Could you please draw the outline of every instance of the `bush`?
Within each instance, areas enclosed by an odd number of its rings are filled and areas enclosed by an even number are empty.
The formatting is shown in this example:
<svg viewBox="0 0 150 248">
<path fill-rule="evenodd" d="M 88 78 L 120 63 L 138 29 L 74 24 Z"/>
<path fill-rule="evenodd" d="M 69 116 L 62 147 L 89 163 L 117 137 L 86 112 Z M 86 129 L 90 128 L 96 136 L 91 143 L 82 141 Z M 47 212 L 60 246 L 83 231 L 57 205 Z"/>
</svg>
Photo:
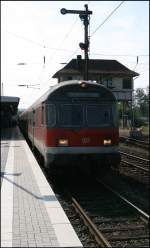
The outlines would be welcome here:
<svg viewBox="0 0 150 248">
<path fill-rule="evenodd" d="M 140 119 L 135 119 L 134 122 L 134 126 L 136 127 L 140 127 L 145 125 L 145 121 Z"/>
</svg>

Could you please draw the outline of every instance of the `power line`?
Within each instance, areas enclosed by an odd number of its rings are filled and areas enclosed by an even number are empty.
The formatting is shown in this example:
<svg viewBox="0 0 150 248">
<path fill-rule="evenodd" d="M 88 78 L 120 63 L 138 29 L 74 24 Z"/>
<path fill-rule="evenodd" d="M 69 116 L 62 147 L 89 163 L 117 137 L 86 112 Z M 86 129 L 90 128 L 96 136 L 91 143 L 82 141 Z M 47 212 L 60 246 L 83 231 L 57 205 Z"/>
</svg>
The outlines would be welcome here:
<svg viewBox="0 0 150 248">
<path fill-rule="evenodd" d="M 99 26 L 95 29 L 91 35 L 91 37 L 95 34 L 100 27 L 110 18 L 113 14 L 125 1 L 122 1 L 113 11 L 109 14 Z"/>
<path fill-rule="evenodd" d="M 6 32 L 7 33 L 17 37 L 18 38 L 22 39 L 35 44 L 42 47 L 44 46 L 42 44 L 27 38 L 12 32 L 4 29 L 2 27 L 2 31 Z"/>
<path fill-rule="evenodd" d="M 44 45 L 42 44 L 27 38 L 22 36 L 9 31 L 4 29 L 2 29 L 3 31 L 8 33 L 14 36 L 16 36 L 16 37 L 24 40 L 35 44 L 41 47 L 44 47 Z M 52 50 L 56 50 L 66 52 L 73 52 L 73 50 L 63 49 L 56 48 L 47 46 L 45 47 Z"/>
<path fill-rule="evenodd" d="M 65 40 L 66 40 L 73 30 L 74 27 L 78 20 L 78 18 L 76 18 L 75 22 L 72 24 L 69 30 L 64 37 L 64 38 L 61 42 L 59 46 L 60 48 L 62 46 Z"/>
<path fill-rule="evenodd" d="M 138 72 L 140 73 L 144 72 L 149 71 L 149 69 L 145 69 L 145 70 Z"/>
<path fill-rule="evenodd" d="M 66 63 L 76 54 L 79 49 L 78 47 L 73 53 L 67 60 Z"/>
</svg>

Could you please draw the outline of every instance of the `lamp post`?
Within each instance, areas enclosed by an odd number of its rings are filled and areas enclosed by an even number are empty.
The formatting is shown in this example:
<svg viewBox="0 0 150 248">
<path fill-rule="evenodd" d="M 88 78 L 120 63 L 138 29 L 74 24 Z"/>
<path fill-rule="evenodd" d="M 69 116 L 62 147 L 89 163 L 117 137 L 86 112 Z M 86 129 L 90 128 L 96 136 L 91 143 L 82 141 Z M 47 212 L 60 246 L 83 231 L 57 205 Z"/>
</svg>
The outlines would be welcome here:
<svg viewBox="0 0 150 248">
<path fill-rule="evenodd" d="M 84 50 L 85 67 L 84 70 L 84 80 L 88 80 L 88 56 L 89 40 L 88 33 L 89 17 L 91 13 L 92 15 L 92 11 L 89 11 L 88 9 L 88 5 L 86 5 L 88 4 L 84 5 L 85 9 L 85 11 L 79 10 L 68 10 L 64 8 L 62 8 L 60 12 L 62 13 L 60 14 L 64 14 L 63 15 L 68 13 L 69 14 L 79 14 L 79 16 L 84 25 L 84 43 L 79 43 L 80 48 L 83 50 Z"/>
</svg>

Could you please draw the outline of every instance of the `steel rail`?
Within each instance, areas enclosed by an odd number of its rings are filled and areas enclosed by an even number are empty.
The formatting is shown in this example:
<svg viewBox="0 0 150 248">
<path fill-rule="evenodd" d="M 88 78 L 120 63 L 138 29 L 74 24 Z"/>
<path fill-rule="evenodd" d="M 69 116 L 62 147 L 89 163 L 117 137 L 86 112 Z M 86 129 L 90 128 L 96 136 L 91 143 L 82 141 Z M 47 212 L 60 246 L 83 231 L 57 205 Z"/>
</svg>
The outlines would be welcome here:
<svg viewBox="0 0 150 248">
<path fill-rule="evenodd" d="M 123 196 L 118 192 L 114 190 L 109 186 L 107 185 L 102 181 L 98 178 L 95 179 L 100 183 L 106 188 L 113 193 L 118 197 L 128 204 L 129 205 L 133 207 L 148 223 L 149 219 L 149 215 L 143 211 L 135 205 L 133 204 L 129 201 Z"/>
<path fill-rule="evenodd" d="M 121 139 L 123 139 L 127 142 L 131 142 L 129 143 L 132 144 L 136 146 L 138 146 L 147 150 L 148 148 L 149 150 L 149 142 L 146 142 L 134 139 L 128 137 L 120 136 L 119 140 L 120 139 L 120 142 L 123 142 Z"/>
<path fill-rule="evenodd" d="M 72 197 L 72 204 L 77 212 L 78 212 L 86 225 L 87 225 L 91 232 L 94 236 L 96 241 L 100 247 L 112 247 L 110 243 L 106 240 L 102 233 L 98 230 L 96 226 L 87 215 L 80 205 L 79 204 L 75 199 L 75 198 Z"/>
<path fill-rule="evenodd" d="M 140 166 L 136 165 L 124 160 L 121 160 L 122 163 L 125 163 L 131 166 L 141 170 L 147 173 L 149 172 L 149 170 Z"/>
<path fill-rule="evenodd" d="M 133 158 L 135 158 L 142 161 L 149 163 L 149 160 L 147 159 L 142 158 L 134 155 L 123 152 L 119 151 L 120 153 L 120 154 Z"/>
<path fill-rule="evenodd" d="M 134 141 L 140 144 L 143 144 L 148 146 L 149 144 L 149 142 L 145 142 L 145 141 L 138 140 L 125 136 L 121 136 L 119 137 L 127 140 Z"/>
</svg>

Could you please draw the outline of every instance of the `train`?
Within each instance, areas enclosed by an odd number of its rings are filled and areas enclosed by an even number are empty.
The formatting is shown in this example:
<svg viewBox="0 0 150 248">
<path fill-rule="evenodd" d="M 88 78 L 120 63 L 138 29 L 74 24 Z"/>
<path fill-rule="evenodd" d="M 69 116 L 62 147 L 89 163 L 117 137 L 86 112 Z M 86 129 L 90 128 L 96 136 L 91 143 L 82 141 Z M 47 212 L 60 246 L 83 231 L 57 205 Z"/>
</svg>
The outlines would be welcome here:
<svg viewBox="0 0 150 248">
<path fill-rule="evenodd" d="M 62 82 L 53 86 L 33 104 L 19 116 L 19 124 L 24 134 L 28 137 L 32 144 L 39 152 L 43 158 L 45 168 L 49 170 L 55 169 L 59 170 L 67 166 L 75 166 L 88 167 L 92 171 L 106 171 L 112 167 L 118 168 L 120 161 L 120 154 L 118 149 L 119 137 L 117 102 L 115 97 L 111 91 L 102 85 L 91 81 L 77 80 L 71 80 Z"/>
</svg>

